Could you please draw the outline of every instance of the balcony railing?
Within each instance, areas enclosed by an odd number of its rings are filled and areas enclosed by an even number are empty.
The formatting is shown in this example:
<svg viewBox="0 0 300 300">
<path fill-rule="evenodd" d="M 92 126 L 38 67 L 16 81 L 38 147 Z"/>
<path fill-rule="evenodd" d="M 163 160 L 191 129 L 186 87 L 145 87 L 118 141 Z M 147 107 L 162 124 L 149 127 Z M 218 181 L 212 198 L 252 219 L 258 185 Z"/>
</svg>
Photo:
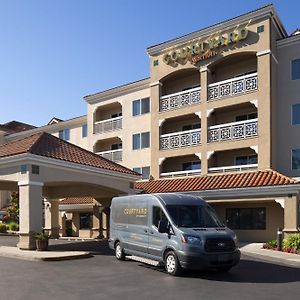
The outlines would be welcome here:
<svg viewBox="0 0 300 300">
<path fill-rule="evenodd" d="M 191 146 L 198 145 L 201 143 L 201 130 L 199 129 L 192 129 L 194 130 L 190 130 L 173 133 L 169 134 L 165 134 L 160 136 L 160 149 L 162 150 L 166 150 L 179 148 L 183 148 Z"/>
<path fill-rule="evenodd" d="M 123 150 L 121 149 L 115 149 L 117 150 L 112 150 L 99 152 L 95 153 L 105 158 L 115 162 L 120 161 L 122 161 L 122 154 Z"/>
<path fill-rule="evenodd" d="M 253 73 L 247 75 L 233 78 L 215 83 L 208 85 L 208 101 L 215 100 L 231 96 L 235 96 L 243 94 L 257 90 L 258 86 L 258 84 L 257 73 Z"/>
<path fill-rule="evenodd" d="M 179 171 L 173 172 L 168 172 L 160 173 L 160 177 L 167 177 L 171 178 L 176 177 L 190 176 L 197 175 L 201 175 L 201 169 L 196 169 L 194 170 Z"/>
<path fill-rule="evenodd" d="M 97 134 L 115 130 L 122 129 L 122 122 L 123 116 L 119 117 L 108 119 L 101 121 L 95 122 L 94 125 L 94 134 Z"/>
<path fill-rule="evenodd" d="M 208 169 L 209 172 L 212 173 L 232 172 L 237 171 L 242 171 L 246 170 L 257 169 L 258 165 L 259 164 L 250 164 L 246 165 L 230 166 L 217 167 L 213 167 Z"/>
<path fill-rule="evenodd" d="M 226 141 L 231 140 L 241 139 L 245 138 L 254 137 L 258 135 L 258 123 L 257 119 L 253 119 L 249 120 L 230 123 L 223 124 L 221 125 L 210 126 L 208 130 L 208 141 L 209 143 L 214 142 Z"/>
<path fill-rule="evenodd" d="M 195 104 L 200 103 L 201 99 L 200 93 L 202 88 L 198 87 L 196 88 L 195 88 L 180 92 L 167 95 L 160 98 L 160 111 L 166 111 L 170 110 L 177 109 Z"/>
</svg>

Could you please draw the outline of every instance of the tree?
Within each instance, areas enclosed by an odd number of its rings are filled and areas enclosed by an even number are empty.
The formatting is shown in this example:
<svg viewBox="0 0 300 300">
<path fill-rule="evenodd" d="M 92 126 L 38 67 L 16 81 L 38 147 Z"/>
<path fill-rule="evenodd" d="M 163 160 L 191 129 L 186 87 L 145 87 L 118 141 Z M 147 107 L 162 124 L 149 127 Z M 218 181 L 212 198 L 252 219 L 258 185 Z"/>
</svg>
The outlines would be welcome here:
<svg viewBox="0 0 300 300">
<path fill-rule="evenodd" d="M 4 218 L 5 221 L 8 222 L 15 222 L 19 223 L 19 193 L 15 192 L 12 192 L 11 195 L 10 204 L 7 208 L 7 214 Z"/>
</svg>

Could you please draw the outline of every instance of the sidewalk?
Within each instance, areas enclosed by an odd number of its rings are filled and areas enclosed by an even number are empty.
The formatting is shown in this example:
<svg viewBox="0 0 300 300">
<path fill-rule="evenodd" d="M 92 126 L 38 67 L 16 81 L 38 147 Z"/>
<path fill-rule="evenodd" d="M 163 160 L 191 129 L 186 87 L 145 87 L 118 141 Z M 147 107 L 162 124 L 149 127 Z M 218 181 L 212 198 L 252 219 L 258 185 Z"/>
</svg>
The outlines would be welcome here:
<svg viewBox="0 0 300 300">
<path fill-rule="evenodd" d="M 294 266 L 295 267 L 299 267 L 300 269 L 300 255 L 288 253 L 277 251 L 265 249 L 262 248 L 263 243 L 250 243 L 248 244 L 240 244 L 240 249 L 241 253 L 247 255 L 256 257 L 259 256 L 264 259 L 269 260 L 273 262 L 282 263 Z"/>
<path fill-rule="evenodd" d="M 0 256 L 3 257 L 15 258 L 18 259 L 34 261 L 56 261 L 76 259 L 82 258 L 86 258 L 91 256 L 90 252 L 84 251 L 45 251 L 25 250 L 21 250 L 16 247 L 2 246 L 0 246 Z"/>
</svg>

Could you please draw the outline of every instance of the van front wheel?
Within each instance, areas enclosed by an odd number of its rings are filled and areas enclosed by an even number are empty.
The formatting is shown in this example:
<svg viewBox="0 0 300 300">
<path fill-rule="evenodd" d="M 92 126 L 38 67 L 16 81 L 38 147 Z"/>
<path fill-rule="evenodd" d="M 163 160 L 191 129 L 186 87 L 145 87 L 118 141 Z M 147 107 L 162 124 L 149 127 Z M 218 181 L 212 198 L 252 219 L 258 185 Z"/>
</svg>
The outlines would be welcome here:
<svg viewBox="0 0 300 300">
<path fill-rule="evenodd" d="M 115 246 L 115 257 L 119 260 L 124 261 L 125 259 L 125 255 L 120 243 L 121 242 L 117 242 Z"/>
<path fill-rule="evenodd" d="M 168 274 L 172 275 L 173 276 L 177 276 L 181 274 L 182 273 L 182 269 L 180 265 L 179 261 L 176 255 L 173 251 L 171 251 L 167 253 L 165 257 L 165 268 Z"/>
</svg>

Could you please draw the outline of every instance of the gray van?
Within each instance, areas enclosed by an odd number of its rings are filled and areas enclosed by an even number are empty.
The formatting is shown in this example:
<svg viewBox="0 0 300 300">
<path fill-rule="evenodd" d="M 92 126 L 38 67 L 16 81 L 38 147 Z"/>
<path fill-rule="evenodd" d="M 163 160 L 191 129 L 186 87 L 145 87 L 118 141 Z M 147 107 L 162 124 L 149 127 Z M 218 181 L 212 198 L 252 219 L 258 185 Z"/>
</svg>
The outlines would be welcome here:
<svg viewBox="0 0 300 300">
<path fill-rule="evenodd" d="M 164 193 L 166 194 L 144 194 L 112 198 L 110 222 L 110 237 L 109 242 L 110 248 L 115 249 L 115 255 L 118 260 L 125 260 L 125 256 L 131 259 L 157 266 L 164 265 L 167 272 L 171 275 L 179 275 L 183 269 L 207 269 L 211 268 L 221 271 L 228 271 L 240 261 L 240 253 L 236 235 L 221 222 L 214 211 L 205 201 L 198 197 L 186 194 Z"/>
</svg>

